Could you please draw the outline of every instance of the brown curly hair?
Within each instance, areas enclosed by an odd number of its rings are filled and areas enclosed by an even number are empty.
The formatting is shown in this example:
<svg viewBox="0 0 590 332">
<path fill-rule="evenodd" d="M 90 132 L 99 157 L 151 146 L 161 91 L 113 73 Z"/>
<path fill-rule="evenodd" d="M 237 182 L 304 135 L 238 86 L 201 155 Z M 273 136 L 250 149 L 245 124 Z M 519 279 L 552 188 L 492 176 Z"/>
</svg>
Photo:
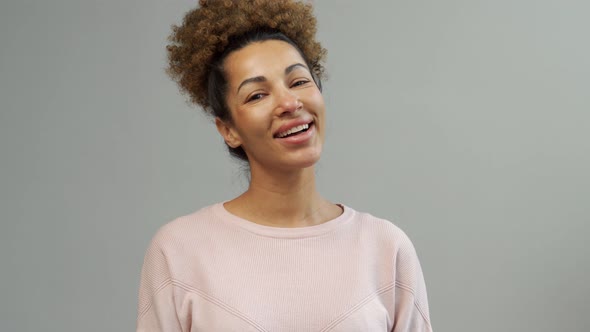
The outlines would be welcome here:
<svg viewBox="0 0 590 332">
<path fill-rule="evenodd" d="M 269 29 L 275 30 L 285 35 L 297 45 L 313 74 L 321 80 L 324 70 L 322 63 L 325 57 L 326 51 L 315 39 L 316 27 L 316 20 L 312 12 L 312 4 L 291 0 L 199 0 L 200 8 L 195 8 L 185 15 L 182 26 L 172 26 L 173 32 L 168 38 L 171 43 L 167 46 L 169 65 L 167 72 L 179 85 L 181 91 L 188 93 L 193 102 L 203 107 L 205 111 L 211 114 L 208 89 L 209 73 L 215 58 L 222 54 L 228 45 L 232 41 L 232 37 L 242 35 L 252 30 Z"/>
</svg>

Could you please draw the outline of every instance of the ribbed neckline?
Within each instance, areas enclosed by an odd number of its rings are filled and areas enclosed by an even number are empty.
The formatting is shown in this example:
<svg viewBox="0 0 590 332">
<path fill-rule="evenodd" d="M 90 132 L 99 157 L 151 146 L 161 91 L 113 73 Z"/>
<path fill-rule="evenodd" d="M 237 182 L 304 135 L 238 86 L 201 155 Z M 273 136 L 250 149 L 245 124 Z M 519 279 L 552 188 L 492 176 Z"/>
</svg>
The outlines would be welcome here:
<svg viewBox="0 0 590 332">
<path fill-rule="evenodd" d="M 319 236 L 331 232 L 351 219 L 355 211 L 342 204 L 337 204 L 343 208 L 342 214 L 335 218 L 318 225 L 292 228 L 278 227 L 262 225 L 239 217 L 229 212 L 224 206 L 225 201 L 212 205 L 213 212 L 223 221 L 227 223 L 241 228 L 252 233 L 262 236 L 274 238 L 306 238 Z"/>
</svg>

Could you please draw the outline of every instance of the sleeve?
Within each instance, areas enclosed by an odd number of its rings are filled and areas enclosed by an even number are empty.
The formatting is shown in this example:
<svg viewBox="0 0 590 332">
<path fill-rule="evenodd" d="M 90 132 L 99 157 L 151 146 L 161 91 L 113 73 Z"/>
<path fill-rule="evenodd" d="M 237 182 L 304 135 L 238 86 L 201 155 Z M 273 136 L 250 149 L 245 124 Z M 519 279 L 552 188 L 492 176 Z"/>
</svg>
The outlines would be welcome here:
<svg viewBox="0 0 590 332">
<path fill-rule="evenodd" d="M 402 242 L 396 257 L 396 282 L 394 324 L 391 332 L 432 332 L 429 311 L 426 288 L 422 270 L 414 247 L 410 240 L 405 236 Z"/>
<path fill-rule="evenodd" d="M 173 284 L 168 262 L 162 248 L 159 244 L 158 233 L 152 241 L 146 252 L 142 269 L 139 290 L 138 308 L 136 328 L 136 332 L 178 332 L 183 331 L 176 309 L 174 294 L 175 289 Z"/>
</svg>

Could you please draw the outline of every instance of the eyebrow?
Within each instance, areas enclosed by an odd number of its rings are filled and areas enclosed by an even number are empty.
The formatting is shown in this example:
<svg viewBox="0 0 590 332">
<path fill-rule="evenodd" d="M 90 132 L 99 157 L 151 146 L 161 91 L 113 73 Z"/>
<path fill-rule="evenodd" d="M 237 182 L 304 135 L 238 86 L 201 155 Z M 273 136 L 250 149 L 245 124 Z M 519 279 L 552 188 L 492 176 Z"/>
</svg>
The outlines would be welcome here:
<svg viewBox="0 0 590 332">
<path fill-rule="evenodd" d="M 238 93 L 242 87 L 247 84 L 252 83 L 258 83 L 267 81 L 267 79 L 263 76 L 255 76 L 257 77 L 252 77 L 244 80 L 239 86 L 237 90 Z M 296 69 L 296 68 L 301 67 L 309 71 L 309 69 L 303 64 L 299 63 L 295 63 L 287 67 L 284 72 L 286 76 L 287 75 L 289 74 Z"/>
</svg>

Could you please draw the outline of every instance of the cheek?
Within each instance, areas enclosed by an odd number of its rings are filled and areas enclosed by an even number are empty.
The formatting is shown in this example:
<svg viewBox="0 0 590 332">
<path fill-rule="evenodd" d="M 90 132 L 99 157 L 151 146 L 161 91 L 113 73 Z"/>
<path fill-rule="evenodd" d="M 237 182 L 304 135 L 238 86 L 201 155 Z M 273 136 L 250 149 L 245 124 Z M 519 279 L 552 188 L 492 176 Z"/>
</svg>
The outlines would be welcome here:
<svg viewBox="0 0 590 332">
<path fill-rule="evenodd" d="M 267 133 L 267 125 L 268 121 L 258 112 L 254 109 L 237 109 L 235 113 L 234 122 L 238 131 L 243 138 L 248 138 L 265 137 Z"/>
<path fill-rule="evenodd" d="M 325 105 L 323 96 L 319 89 L 315 89 L 313 93 L 310 96 L 310 100 L 317 109 L 318 112 L 322 112 L 323 113 L 325 109 Z"/>
</svg>

